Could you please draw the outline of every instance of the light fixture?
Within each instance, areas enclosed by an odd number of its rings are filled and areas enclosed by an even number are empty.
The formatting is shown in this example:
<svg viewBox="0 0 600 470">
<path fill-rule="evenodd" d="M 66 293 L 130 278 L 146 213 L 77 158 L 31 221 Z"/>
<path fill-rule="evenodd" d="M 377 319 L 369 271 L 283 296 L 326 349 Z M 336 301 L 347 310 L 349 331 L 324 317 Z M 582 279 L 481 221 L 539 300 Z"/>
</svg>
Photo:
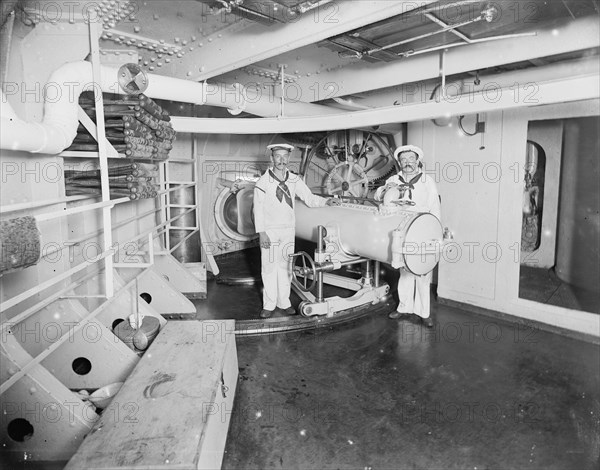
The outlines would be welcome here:
<svg viewBox="0 0 600 470">
<path fill-rule="evenodd" d="M 451 126 L 452 116 L 444 116 L 432 119 L 432 121 L 436 126 L 440 127 L 444 127 Z"/>
</svg>

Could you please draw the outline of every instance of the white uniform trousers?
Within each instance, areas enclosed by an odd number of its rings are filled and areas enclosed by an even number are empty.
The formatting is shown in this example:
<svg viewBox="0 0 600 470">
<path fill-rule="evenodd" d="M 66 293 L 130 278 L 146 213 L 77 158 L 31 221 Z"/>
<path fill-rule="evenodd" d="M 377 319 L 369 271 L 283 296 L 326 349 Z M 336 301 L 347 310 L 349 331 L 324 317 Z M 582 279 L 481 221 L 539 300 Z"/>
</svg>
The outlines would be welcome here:
<svg viewBox="0 0 600 470">
<path fill-rule="evenodd" d="M 401 313 L 413 313 L 423 318 L 428 318 L 430 315 L 430 285 L 432 277 L 431 272 L 424 276 L 417 276 L 404 269 L 399 269 L 400 277 L 398 283 L 398 288 L 399 304 L 396 310 Z"/>
<path fill-rule="evenodd" d="M 261 248 L 261 273 L 263 284 L 263 309 L 271 311 L 277 307 L 281 309 L 285 309 L 291 306 L 290 298 L 292 266 L 292 260 L 290 256 L 294 253 L 295 228 L 284 228 L 282 229 L 267 229 L 266 232 L 270 239 L 271 243 L 270 248 Z"/>
</svg>

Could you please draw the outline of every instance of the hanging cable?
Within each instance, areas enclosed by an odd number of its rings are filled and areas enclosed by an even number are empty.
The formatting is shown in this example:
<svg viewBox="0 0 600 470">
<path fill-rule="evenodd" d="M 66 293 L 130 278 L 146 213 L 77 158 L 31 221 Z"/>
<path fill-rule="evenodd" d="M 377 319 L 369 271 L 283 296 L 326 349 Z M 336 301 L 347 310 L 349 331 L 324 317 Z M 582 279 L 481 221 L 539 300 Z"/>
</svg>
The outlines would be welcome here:
<svg viewBox="0 0 600 470">
<path fill-rule="evenodd" d="M 465 115 L 460 115 L 458 118 L 458 125 L 462 133 L 463 132 L 465 135 L 470 136 L 474 136 L 478 133 L 477 128 L 477 123 L 476 126 L 475 131 L 471 133 L 465 130 L 463 126 L 462 122 L 465 117 Z M 477 120 L 478 122 L 478 117 Z"/>
</svg>

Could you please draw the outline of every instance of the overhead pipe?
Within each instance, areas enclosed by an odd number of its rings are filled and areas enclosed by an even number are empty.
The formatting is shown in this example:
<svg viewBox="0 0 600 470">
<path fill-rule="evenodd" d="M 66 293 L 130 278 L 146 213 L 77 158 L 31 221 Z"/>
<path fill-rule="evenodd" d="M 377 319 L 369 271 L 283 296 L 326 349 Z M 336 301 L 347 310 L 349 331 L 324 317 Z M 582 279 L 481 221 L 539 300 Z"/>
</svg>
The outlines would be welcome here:
<svg viewBox="0 0 600 470">
<path fill-rule="evenodd" d="M 58 97 L 50 101 L 47 96 L 44 108 L 44 117 L 41 123 L 23 121 L 17 116 L 4 95 L 1 95 L 1 123 L 3 131 L 0 135 L 0 148 L 36 153 L 57 154 L 69 147 L 77 134 L 78 120 L 78 99 L 81 93 L 94 88 L 91 62 L 72 62 L 62 66 L 53 73 L 47 82 L 60 90 Z M 279 111 L 279 102 L 270 96 L 248 96 L 248 90 L 235 84 L 231 90 L 221 85 L 215 85 L 149 74 L 148 78 L 149 84 L 145 93 L 152 98 L 228 108 L 233 115 L 238 114 L 242 110 L 260 116 L 277 116 Z M 287 116 L 334 114 L 339 112 L 333 108 L 315 104 L 286 102 L 286 112 Z M 112 93 L 120 93 L 117 68 L 101 66 L 101 91 Z"/>
<path fill-rule="evenodd" d="M 489 15 L 488 16 L 484 10 L 478 17 L 465 21 L 461 23 L 450 25 L 446 25 L 440 29 L 434 31 L 393 43 L 383 46 L 375 48 L 365 52 L 368 55 L 378 52 L 384 51 L 391 48 L 401 45 L 419 40 L 443 33 L 449 31 L 451 32 L 457 28 L 471 24 L 486 19 L 486 22 Z"/>
<path fill-rule="evenodd" d="M 76 135 L 78 123 L 78 98 L 80 93 L 93 87 L 91 64 L 85 61 L 66 64 L 55 71 L 48 82 L 61 87 L 63 91 L 56 102 L 46 102 L 43 123 L 27 122 L 20 120 L 4 96 L 1 94 L 1 111 L 3 131 L 0 135 L 0 148 L 52 154 L 60 153 L 71 144 Z M 286 108 L 287 117 L 269 121 L 264 119 L 226 119 L 208 120 L 173 117 L 173 124 L 176 131 L 204 133 L 264 133 L 266 128 L 271 132 L 287 132 L 316 131 L 375 126 L 418 119 L 410 115 L 417 110 L 411 106 L 409 115 L 405 116 L 396 109 L 382 108 L 366 111 L 340 113 L 338 109 L 312 104 L 287 102 Z M 149 74 L 149 86 L 146 92 L 152 98 L 218 106 L 238 110 L 240 105 L 239 93 L 216 86 L 212 89 L 202 83 Z M 279 109 L 278 102 L 260 97 L 256 102 L 246 103 L 246 111 L 261 116 L 277 116 Z M 101 68 L 101 90 L 118 94 L 117 74 L 118 69 L 105 66 Z M 556 70 L 563 74 L 572 74 L 576 69 L 572 62 L 536 68 L 534 72 L 537 76 L 551 76 Z M 580 62 L 579 73 L 587 74 L 592 73 L 598 78 L 598 63 L 591 58 Z M 449 106 L 440 116 L 447 114 L 464 114 L 476 112 Z M 517 76 L 522 80 L 532 72 L 528 70 L 511 74 L 511 79 L 518 83 Z M 323 115 L 332 116 L 337 118 L 318 119 Z M 298 116 L 306 116 L 304 120 L 293 119 Z M 424 115 L 422 119 L 436 117 Z M 506 82 L 509 78 L 500 76 Z"/>
<path fill-rule="evenodd" d="M 481 12 L 479 16 L 460 23 L 449 25 L 427 12 L 424 16 L 442 27 L 441 29 L 426 33 L 379 47 L 373 48 L 369 50 L 361 52 L 355 51 L 354 54 L 343 52 L 339 53 L 340 57 L 354 57 L 361 58 L 365 55 L 369 56 L 375 53 L 381 52 L 405 44 L 446 32 L 450 32 L 460 37 L 464 41 L 461 45 L 479 42 L 484 42 L 492 40 L 504 39 L 509 36 L 501 36 L 485 38 L 474 40 L 459 32 L 457 28 L 472 24 L 481 21 L 491 22 L 498 16 L 498 11 L 496 7 L 487 5 Z M 534 34 L 524 33 L 515 36 L 529 36 Z M 410 53 L 398 53 L 399 56 L 406 56 Z"/>
<path fill-rule="evenodd" d="M 272 133 L 316 132 L 324 129 L 333 130 L 368 127 L 391 123 L 410 122 L 462 114 L 471 114 L 540 105 L 594 99 L 600 98 L 600 90 L 598 86 L 598 74 L 569 78 L 562 81 L 550 81 L 536 84 L 535 96 L 528 101 L 523 98 L 530 96 L 531 90 L 526 87 L 531 83 L 521 84 L 517 87 L 491 89 L 484 93 L 471 93 L 457 96 L 452 100 L 422 103 L 402 106 L 392 106 L 328 116 L 296 117 L 281 119 L 264 118 L 260 119 L 212 119 L 177 117 L 172 118 L 171 123 L 177 132 L 216 134 L 254 134 L 264 132 L 265 127 Z"/>
<path fill-rule="evenodd" d="M 44 117 L 41 123 L 23 121 L 15 114 L 5 96 L 2 95 L 1 123 L 3 131 L 0 136 L 0 148 L 36 153 L 57 154 L 70 146 L 77 134 L 78 120 L 78 100 L 81 93 L 87 90 L 92 90 L 94 85 L 93 80 L 91 62 L 71 62 L 60 67 L 52 73 L 46 85 L 50 84 L 59 89 L 58 97 L 51 101 L 45 96 Z M 109 83 L 108 71 L 103 68 L 101 89 Z M 113 72 L 112 88 L 104 91 L 118 92 L 118 88 L 114 89 L 117 75 Z"/>
<path fill-rule="evenodd" d="M 307 1 L 299 4 L 294 7 L 291 7 L 294 9 L 298 12 L 302 14 L 319 7 L 331 2 L 333 0 L 319 0 L 317 1 Z"/>
<path fill-rule="evenodd" d="M 334 82 L 339 85 L 330 98 L 334 96 L 347 96 L 380 89 L 437 78 L 439 74 L 438 56 L 430 53 L 442 49 L 448 49 L 446 60 L 446 72 L 448 76 L 466 72 L 476 69 L 482 69 L 555 55 L 596 48 L 600 46 L 600 24 L 595 17 L 584 17 L 550 29 L 538 29 L 533 35 L 524 37 L 509 35 L 505 35 L 496 40 L 491 41 L 487 38 L 476 39 L 469 45 L 459 42 L 428 48 L 424 50 L 406 51 L 406 60 L 371 64 L 365 66 L 364 62 L 351 63 L 341 68 L 321 73 L 318 79 L 321 83 Z M 306 89 L 314 84 L 313 77 L 297 80 L 297 85 Z"/>
<path fill-rule="evenodd" d="M 429 4 L 437 3 L 437 0 L 421 0 L 417 3 L 413 0 L 373 0 L 368 2 L 349 1 L 335 2 L 326 1 L 313 2 L 308 0 L 290 8 L 296 13 L 295 17 L 288 10 L 286 28 L 266 28 L 259 24 L 250 25 L 235 34 L 224 35 L 220 40 L 209 43 L 191 53 L 186 53 L 177 69 L 181 73 L 191 70 L 197 70 L 199 60 L 204 65 L 203 70 L 196 77 L 201 80 L 212 78 L 289 52 L 357 29 L 399 15 L 403 15 Z M 251 41 L 252 48 L 240 47 L 240 41 Z M 368 3 L 368 7 L 363 6 Z"/>
</svg>

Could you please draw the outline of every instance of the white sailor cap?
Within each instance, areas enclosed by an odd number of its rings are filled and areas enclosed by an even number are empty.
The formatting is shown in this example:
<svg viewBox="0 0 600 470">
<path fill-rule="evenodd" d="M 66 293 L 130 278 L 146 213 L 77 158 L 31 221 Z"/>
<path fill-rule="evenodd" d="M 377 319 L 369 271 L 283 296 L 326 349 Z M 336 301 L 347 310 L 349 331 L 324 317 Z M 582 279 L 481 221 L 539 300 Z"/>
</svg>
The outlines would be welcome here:
<svg viewBox="0 0 600 470">
<path fill-rule="evenodd" d="M 293 150 L 294 150 L 294 146 L 291 145 L 286 143 L 275 143 L 277 144 L 272 144 L 267 146 L 267 149 L 273 151 L 281 149 L 287 150 L 289 152 Z"/>
<path fill-rule="evenodd" d="M 419 160 L 423 160 L 424 154 L 423 150 L 420 148 L 416 146 L 412 145 L 405 145 L 397 148 L 394 152 L 394 157 L 397 161 L 399 159 L 399 155 L 404 152 L 408 152 L 409 151 L 414 152 Z"/>
</svg>

